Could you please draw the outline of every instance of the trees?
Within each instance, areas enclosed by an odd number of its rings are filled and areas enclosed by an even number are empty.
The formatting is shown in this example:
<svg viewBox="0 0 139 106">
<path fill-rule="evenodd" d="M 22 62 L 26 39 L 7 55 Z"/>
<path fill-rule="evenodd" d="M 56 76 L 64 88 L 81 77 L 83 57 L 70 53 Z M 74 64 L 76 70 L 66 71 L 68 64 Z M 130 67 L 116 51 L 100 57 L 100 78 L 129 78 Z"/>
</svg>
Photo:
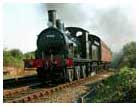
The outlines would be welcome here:
<svg viewBox="0 0 139 106">
<path fill-rule="evenodd" d="M 28 52 L 24 54 L 24 58 L 30 59 L 28 58 L 35 58 L 35 52 L 33 50 L 32 52 Z"/>
<path fill-rule="evenodd" d="M 23 58 L 23 53 L 18 49 L 13 49 L 9 51 L 11 55 L 12 56 L 16 58 L 21 59 Z"/>
<path fill-rule="evenodd" d="M 120 52 L 116 53 L 114 51 L 113 56 L 112 64 L 111 64 L 113 68 L 121 68 L 126 66 L 131 68 L 135 68 L 136 66 L 136 42 L 132 42 L 128 43 L 124 45 L 122 50 Z"/>
<path fill-rule="evenodd" d="M 24 64 L 23 61 L 24 58 L 32 58 L 30 57 L 34 58 L 35 56 L 34 57 L 34 52 L 28 52 L 24 54 L 18 49 L 14 49 L 10 50 L 4 49 L 3 52 L 3 65 L 6 66 L 21 67 L 23 67 Z"/>
<path fill-rule="evenodd" d="M 136 43 L 134 42 L 129 42 L 131 43 L 127 43 L 123 48 L 123 56 L 121 61 L 120 66 L 121 67 L 127 66 L 131 68 L 135 68 L 136 66 Z"/>
<path fill-rule="evenodd" d="M 23 54 L 20 50 L 16 49 L 8 50 L 4 49 L 3 54 L 3 65 L 6 66 L 10 66 L 19 67 L 23 67 L 23 63 L 22 58 L 23 60 Z"/>
<path fill-rule="evenodd" d="M 9 51 L 4 50 L 3 53 L 3 65 L 5 66 L 9 66 L 13 65 L 14 61 L 14 59 L 11 55 Z"/>
</svg>

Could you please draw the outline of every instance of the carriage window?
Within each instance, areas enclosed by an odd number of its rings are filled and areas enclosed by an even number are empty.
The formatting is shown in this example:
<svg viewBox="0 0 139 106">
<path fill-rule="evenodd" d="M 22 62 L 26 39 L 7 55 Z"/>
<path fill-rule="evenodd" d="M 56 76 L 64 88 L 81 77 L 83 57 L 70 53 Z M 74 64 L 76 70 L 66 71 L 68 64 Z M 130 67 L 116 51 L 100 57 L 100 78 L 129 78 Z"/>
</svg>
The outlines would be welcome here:
<svg viewBox="0 0 139 106">
<path fill-rule="evenodd" d="M 98 60 L 98 53 L 99 51 L 97 46 L 93 45 L 92 46 L 92 59 L 94 60 Z"/>
</svg>

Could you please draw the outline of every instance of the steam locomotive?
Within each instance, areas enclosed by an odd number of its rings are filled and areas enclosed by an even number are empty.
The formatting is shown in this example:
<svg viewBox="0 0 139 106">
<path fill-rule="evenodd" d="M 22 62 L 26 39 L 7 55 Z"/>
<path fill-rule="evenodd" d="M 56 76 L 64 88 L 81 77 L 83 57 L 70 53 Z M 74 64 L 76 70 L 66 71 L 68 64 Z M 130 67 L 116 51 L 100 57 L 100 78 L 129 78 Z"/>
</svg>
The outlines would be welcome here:
<svg viewBox="0 0 139 106">
<path fill-rule="evenodd" d="M 48 10 L 48 16 L 49 26 L 48 28 L 43 30 L 38 36 L 37 41 L 37 49 L 35 53 L 35 59 L 26 59 L 24 60 L 24 64 L 25 68 L 36 68 L 37 74 L 40 80 L 45 80 L 48 78 L 53 80 L 54 79 L 60 79 L 64 81 L 68 81 L 79 80 L 80 78 L 84 78 L 89 76 L 93 73 L 95 73 L 99 70 L 102 69 L 106 69 L 108 68 L 112 58 L 112 55 L 110 50 L 108 47 L 98 36 L 91 34 L 86 30 L 82 28 L 76 27 L 64 27 L 64 23 L 60 20 L 56 18 L 56 10 Z"/>
</svg>

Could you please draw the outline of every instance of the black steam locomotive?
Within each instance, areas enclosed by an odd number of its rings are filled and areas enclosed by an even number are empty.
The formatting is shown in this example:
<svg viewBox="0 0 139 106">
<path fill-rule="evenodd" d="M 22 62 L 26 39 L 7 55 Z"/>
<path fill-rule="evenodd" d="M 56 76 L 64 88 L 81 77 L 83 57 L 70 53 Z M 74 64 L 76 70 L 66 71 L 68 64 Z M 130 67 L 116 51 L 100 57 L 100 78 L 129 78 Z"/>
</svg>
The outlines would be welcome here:
<svg viewBox="0 0 139 106">
<path fill-rule="evenodd" d="M 110 50 L 104 42 L 98 37 L 89 33 L 88 31 L 78 27 L 64 27 L 64 23 L 60 20 L 56 20 L 56 11 L 54 10 L 49 10 L 48 12 L 49 26 L 48 28 L 44 30 L 38 35 L 37 44 L 37 49 L 35 53 L 35 59 L 28 59 L 24 60 L 25 66 L 25 68 L 36 68 L 38 77 L 43 80 L 46 80 L 47 78 L 56 79 L 60 79 L 65 81 L 69 81 L 78 80 L 81 78 L 84 78 L 91 75 L 94 71 L 95 72 L 100 69 L 106 69 L 111 61 L 112 55 L 111 57 L 111 52 Z"/>
</svg>

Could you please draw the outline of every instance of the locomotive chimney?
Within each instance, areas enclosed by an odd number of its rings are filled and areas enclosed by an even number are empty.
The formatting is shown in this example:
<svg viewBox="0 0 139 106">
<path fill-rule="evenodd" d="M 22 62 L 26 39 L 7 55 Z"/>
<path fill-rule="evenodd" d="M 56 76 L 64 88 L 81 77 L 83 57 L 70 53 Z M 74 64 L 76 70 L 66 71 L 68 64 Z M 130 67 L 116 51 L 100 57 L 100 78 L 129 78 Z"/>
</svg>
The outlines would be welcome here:
<svg viewBox="0 0 139 106">
<path fill-rule="evenodd" d="M 56 22 L 56 27 L 62 32 L 64 32 L 64 23 L 59 19 L 57 19 Z"/>
<path fill-rule="evenodd" d="M 51 25 L 49 26 L 53 27 L 56 27 L 56 10 L 48 10 L 48 20 Z"/>
</svg>

